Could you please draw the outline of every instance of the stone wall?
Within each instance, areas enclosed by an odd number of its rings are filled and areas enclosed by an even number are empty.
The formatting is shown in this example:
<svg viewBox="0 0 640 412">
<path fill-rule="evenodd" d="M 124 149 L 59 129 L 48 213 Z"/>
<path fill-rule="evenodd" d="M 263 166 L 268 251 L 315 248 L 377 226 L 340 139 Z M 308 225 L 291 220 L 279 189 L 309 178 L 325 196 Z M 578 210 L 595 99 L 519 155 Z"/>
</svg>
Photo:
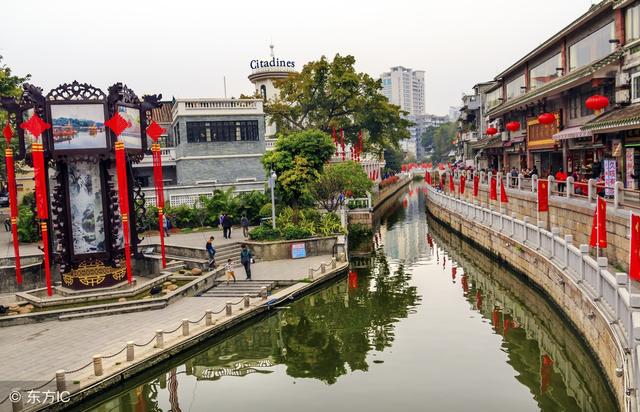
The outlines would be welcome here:
<svg viewBox="0 0 640 412">
<path fill-rule="evenodd" d="M 291 259 L 291 245 L 295 243 L 304 243 L 307 256 L 313 256 L 324 255 L 333 253 L 334 247 L 338 241 L 337 237 L 333 236 L 332 237 L 310 238 L 312 239 L 284 241 L 262 242 L 246 241 L 247 246 L 251 249 L 255 258 L 261 261 L 267 261 L 285 259 Z M 342 252 L 341 248 L 338 252 Z"/>
<path fill-rule="evenodd" d="M 0 259 L 0 294 L 19 292 L 39 288 L 46 287 L 45 275 L 42 263 L 42 257 L 38 256 L 25 256 L 21 258 L 21 265 L 22 285 L 17 285 L 16 276 L 15 261 L 13 257 L 10 258 Z M 52 282 L 60 281 L 60 277 L 55 269 L 52 273 Z"/>
<path fill-rule="evenodd" d="M 508 204 L 502 206 L 502 211 L 519 219 L 527 216 L 532 223 L 536 223 L 538 218 L 543 222 L 543 226 L 549 228 L 558 227 L 561 235 L 572 235 L 575 244 L 589 244 L 589 242 L 595 209 L 595 203 L 590 203 L 584 198 L 568 198 L 554 195 L 549 198 L 549 212 L 537 213 L 537 194 L 529 191 L 512 188 L 507 188 Z M 612 204 L 607 204 L 607 234 L 608 248 L 600 251 L 600 255 L 608 258 L 610 264 L 620 271 L 628 271 L 630 231 L 629 226 L 629 210 L 613 209 Z M 490 205 L 493 210 L 500 210 L 500 205 L 495 201 L 489 201 L 488 185 L 480 185 L 478 198 L 476 198 L 477 204 L 486 207 Z M 468 179 L 465 193 L 462 197 L 465 201 L 473 202 L 471 183 Z"/>
<path fill-rule="evenodd" d="M 430 201 L 428 205 L 429 213 L 438 221 L 484 250 L 502 260 L 525 276 L 541 289 L 561 310 L 584 338 L 596 355 L 619 403 L 621 410 L 625 410 L 625 387 L 623 378 L 617 376 L 616 369 L 624 364 L 626 372 L 632 374 L 631 382 L 635 382 L 633 362 L 630 356 L 622 357 L 618 348 L 617 337 L 608 320 L 595 304 L 565 272 L 534 248 L 519 243 L 517 248 L 511 236 L 496 231 L 473 220 L 468 220 L 456 212 L 438 206 Z M 633 410 L 637 410 L 634 397 Z"/>
</svg>

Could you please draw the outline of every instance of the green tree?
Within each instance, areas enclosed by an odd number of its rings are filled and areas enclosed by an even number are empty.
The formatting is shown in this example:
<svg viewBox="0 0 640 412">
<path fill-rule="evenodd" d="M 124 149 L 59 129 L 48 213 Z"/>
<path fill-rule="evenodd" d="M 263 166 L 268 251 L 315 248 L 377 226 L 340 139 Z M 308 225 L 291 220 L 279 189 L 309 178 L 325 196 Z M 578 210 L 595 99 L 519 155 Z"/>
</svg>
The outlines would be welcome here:
<svg viewBox="0 0 640 412">
<path fill-rule="evenodd" d="M 394 148 L 386 148 L 384 151 L 385 169 L 395 172 L 400 172 L 404 157 L 404 153 L 400 149 Z"/>
<path fill-rule="evenodd" d="M 448 153 L 454 148 L 453 141 L 455 138 L 457 131 L 457 124 L 453 122 L 444 123 L 433 130 L 432 142 L 431 146 L 433 151 L 430 159 L 435 162 L 443 161 L 447 160 Z M 424 140 L 424 134 L 423 136 L 423 142 Z"/>
<path fill-rule="evenodd" d="M 21 84 L 30 79 L 30 74 L 23 76 L 25 77 L 13 75 L 11 70 L 9 67 L 2 63 L 2 57 L 0 54 L 0 96 L 5 97 L 13 97 L 18 98 L 21 96 L 22 92 Z M 2 182 L 6 182 L 6 165 L 4 156 L 0 156 L 0 178 Z M 4 110 L 0 109 L 0 128 L 3 128 L 7 120 L 7 114 Z M 17 151 L 18 143 L 17 135 L 14 129 L 14 136 L 11 145 L 15 153 Z M 2 138 L 0 138 L 0 151 L 4 153 L 6 146 L 6 141 Z M 21 171 L 21 162 L 16 162 L 16 172 Z"/>
<path fill-rule="evenodd" d="M 382 89 L 381 81 L 374 79 L 366 73 L 357 72 L 354 67 L 355 58 L 349 55 L 343 56 L 337 54 L 331 62 L 323 55 L 320 60 L 307 63 L 299 73 L 291 73 L 288 78 L 277 81 L 276 86 L 280 91 L 279 97 L 265 105 L 265 111 L 281 132 L 287 133 L 300 130 L 315 129 L 330 132 L 333 127 L 344 129 L 346 139 L 352 143 L 356 143 L 358 130 L 366 130 L 365 148 L 370 151 L 381 153 L 385 147 L 397 147 L 400 139 L 409 137 L 408 127 L 412 123 L 402 117 L 406 113 L 401 111 L 399 106 L 393 105 L 380 93 Z"/>
<path fill-rule="evenodd" d="M 307 186 L 317 178 L 325 164 L 331 157 L 335 149 L 330 136 L 326 133 L 318 130 L 304 130 L 284 135 L 280 135 L 277 140 L 275 149 L 265 154 L 262 159 L 263 164 L 268 173 L 273 169 L 278 176 L 276 187 L 279 199 L 297 210 L 308 194 Z"/>
<path fill-rule="evenodd" d="M 353 161 L 348 161 L 325 166 L 318 179 L 310 184 L 309 188 L 311 193 L 318 202 L 329 212 L 333 212 L 344 203 L 344 197 L 340 194 L 351 192 L 355 197 L 363 196 L 367 191 L 371 189 L 372 182 L 359 164 Z"/>
</svg>

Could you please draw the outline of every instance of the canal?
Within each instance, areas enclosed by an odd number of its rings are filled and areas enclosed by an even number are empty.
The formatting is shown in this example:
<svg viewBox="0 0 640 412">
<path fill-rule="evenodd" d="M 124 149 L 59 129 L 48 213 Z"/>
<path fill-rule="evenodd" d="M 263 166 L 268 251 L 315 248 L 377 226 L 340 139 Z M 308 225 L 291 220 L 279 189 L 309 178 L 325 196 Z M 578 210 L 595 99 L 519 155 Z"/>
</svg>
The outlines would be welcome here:
<svg viewBox="0 0 640 412">
<path fill-rule="evenodd" d="M 372 235 L 355 246 L 352 258 L 353 273 L 224 337 L 215 340 L 170 361 L 82 406 L 79 410 L 104 411 L 300 411 L 414 411 L 613 411 L 618 410 L 604 378 L 588 349 L 561 315 L 536 289 L 428 217 L 421 185 L 412 185 Z"/>
</svg>

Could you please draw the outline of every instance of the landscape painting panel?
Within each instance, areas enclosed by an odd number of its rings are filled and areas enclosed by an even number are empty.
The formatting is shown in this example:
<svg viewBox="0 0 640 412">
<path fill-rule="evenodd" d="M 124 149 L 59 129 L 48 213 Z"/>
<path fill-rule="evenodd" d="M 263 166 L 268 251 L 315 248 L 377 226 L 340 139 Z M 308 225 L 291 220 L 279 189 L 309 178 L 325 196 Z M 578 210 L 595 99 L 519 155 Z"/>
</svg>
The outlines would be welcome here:
<svg viewBox="0 0 640 412">
<path fill-rule="evenodd" d="M 124 143 L 126 149 L 142 149 L 142 144 L 140 120 L 140 110 L 134 108 L 123 106 L 117 106 L 117 109 L 120 115 L 126 120 L 128 125 L 127 127 L 118 138 L 118 140 Z"/>
<path fill-rule="evenodd" d="M 105 252 L 105 233 L 101 182 L 99 164 L 89 162 L 71 162 L 68 166 L 68 176 L 71 211 L 71 221 L 73 240 L 73 248 L 74 254 Z"/>
<path fill-rule="evenodd" d="M 107 147 L 107 141 L 104 123 L 105 122 L 104 105 L 100 104 L 51 104 L 52 131 L 54 146 L 54 150 L 104 149 Z"/>
</svg>

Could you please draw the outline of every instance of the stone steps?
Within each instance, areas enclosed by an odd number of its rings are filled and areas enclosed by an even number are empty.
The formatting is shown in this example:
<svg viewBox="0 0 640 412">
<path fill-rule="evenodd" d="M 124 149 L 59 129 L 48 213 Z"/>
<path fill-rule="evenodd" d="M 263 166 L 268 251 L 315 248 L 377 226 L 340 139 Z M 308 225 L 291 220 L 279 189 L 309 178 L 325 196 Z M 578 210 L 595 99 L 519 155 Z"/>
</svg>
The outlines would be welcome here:
<svg viewBox="0 0 640 412">
<path fill-rule="evenodd" d="M 241 297 L 247 294 L 252 297 L 258 297 L 263 287 L 266 287 L 268 292 L 275 287 L 275 281 L 257 281 L 239 280 L 235 283 L 231 282 L 227 285 L 225 280 L 223 282 L 204 292 L 199 296 L 208 297 Z"/>
<path fill-rule="evenodd" d="M 76 313 L 68 314 L 59 316 L 58 320 L 62 321 L 94 317 L 98 317 L 108 315 L 113 315 L 137 312 L 147 310 L 163 309 L 167 306 L 167 302 L 152 302 L 142 303 L 134 305 L 124 307 Z"/>
</svg>

